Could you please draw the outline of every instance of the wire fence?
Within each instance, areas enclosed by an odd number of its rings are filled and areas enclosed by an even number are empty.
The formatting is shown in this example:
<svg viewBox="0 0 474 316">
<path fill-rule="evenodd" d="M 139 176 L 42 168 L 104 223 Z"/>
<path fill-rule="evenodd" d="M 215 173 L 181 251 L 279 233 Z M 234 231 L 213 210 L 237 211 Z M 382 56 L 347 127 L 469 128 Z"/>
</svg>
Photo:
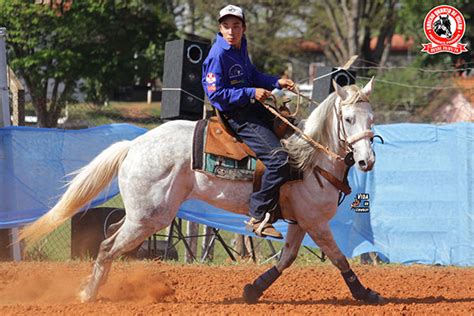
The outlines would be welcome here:
<svg viewBox="0 0 474 316">
<path fill-rule="evenodd" d="M 377 72 L 381 74 L 375 78 L 374 94 L 371 98 L 376 117 L 376 124 L 415 122 L 432 123 L 448 123 L 458 121 L 465 121 L 474 122 L 474 78 L 471 70 L 465 70 L 461 71 L 457 68 L 450 68 L 442 69 L 438 68 L 394 67 L 380 67 L 375 65 L 367 67 L 353 67 L 366 74 L 357 77 L 357 84 L 364 85 L 371 77 L 371 72 Z M 69 104 L 62 112 L 60 127 L 68 129 L 74 129 L 91 127 L 115 123 L 130 123 L 149 129 L 159 126 L 164 121 L 160 118 L 161 108 L 160 100 L 152 100 L 151 104 L 144 100 L 140 102 L 110 102 L 106 105 L 94 105 L 86 103 Z M 70 258 L 71 248 L 71 222 L 69 221 L 47 237 L 25 254 L 25 259 L 36 260 L 66 260 Z M 281 244 L 271 246 L 265 243 L 257 243 L 257 259 L 263 262 L 280 250 Z M 35 114 L 31 104 L 26 104 L 25 119 L 27 125 L 36 125 Z M 314 106 L 303 98 L 298 118 L 306 118 Z M 278 95 L 278 102 L 290 99 L 289 104 L 293 111 L 297 100 L 294 95 L 288 93 Z M 225 251 L 217 249 L 215 255 L 210 257 L 219 263 L 228 260 Z M 238 244 L 238 237 L 230 233 L 223 233 L 224 238 L 229 245 Z M 204 251 L 202 247 L 203 237 L 200 237 L 194 246 L 198 258 Z M 106 203 L 106 206 L 122 208 L 123 204 L 120 198 L 116 198 Z M 178 252 L 182 253 L 186 252 L 183 245 L 178 245 Z M 196 231 L 201 235 L 207 232 L 201 227 Z M 212 113 L 212 109 L 208 103 L 205 108 L 208 113 Z M 166 236 L 166 231 L 162 231 L 161 235 Z M 188 260 L 185 254 L 183 260 Z M 246 257 L 250 256 L 247 250 Z"/>
</svg>

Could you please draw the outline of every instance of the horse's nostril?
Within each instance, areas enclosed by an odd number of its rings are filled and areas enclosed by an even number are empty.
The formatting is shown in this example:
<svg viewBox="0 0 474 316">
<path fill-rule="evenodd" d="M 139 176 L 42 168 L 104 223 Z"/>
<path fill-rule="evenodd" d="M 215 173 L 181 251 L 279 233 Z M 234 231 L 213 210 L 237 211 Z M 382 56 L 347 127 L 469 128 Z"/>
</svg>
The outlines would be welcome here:
<svg viewBox="0 0 474 316">
<path fill-rule="evenodd" d="M 360 167 L 365 167 L 366 165 L 366 164 L 365 160 L 360 160 L 358 163 Z"/>
</svg>

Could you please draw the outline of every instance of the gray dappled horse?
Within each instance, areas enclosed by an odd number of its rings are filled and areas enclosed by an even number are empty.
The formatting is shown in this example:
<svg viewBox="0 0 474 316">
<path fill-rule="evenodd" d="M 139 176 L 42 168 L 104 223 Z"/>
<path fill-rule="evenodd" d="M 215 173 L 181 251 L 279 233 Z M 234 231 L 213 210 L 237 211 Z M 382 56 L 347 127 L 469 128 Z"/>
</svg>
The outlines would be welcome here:
<svg viewBox="0 0 474 316">
<path fill-rule="evenodd" d="M 31 244 L 53 230 L 87 204 L 104 189 L 117 174 L 119 186 L 126 212 L 124 219 L 111 228 L 113 234 L 100 245 L 100 250 L 91 275 L 87 279 L 78 295 L 84 303 L 96 299 L 100 286 L 106 281 L 113 259 L 122 254 L 135 248 L 150 235 L 168 226 L 175 217 L 181 204 L 188 199 L 200 199 L 221 208 L 245 215 L 248 211 L 249 196 L 252 192 L 252 182 L 232 181 L 209 176 L 191 169 L 191 158 L 194 129 L 196 122 L 179 120 L 166 123 L 130 141 L 122 141 L 112 145 L 101 153 L 90 163 L 78 171 L 65 193 L 51 210 L 21 232 L 20 238 Z M 337 209 L 339 190 L 324 178 L 317 179 L 314 171 L 316 164 L 331 173 L 339 179 L 343 178 L 346 168 L 344 161 L 331 158 L 323 152 L 315 149 L 297 135 L 293 135 L 284 143 L 294 163 L 305 171 L 303 181 L 288 183 L 281 188 L 280 201 L 283 217 L 295 219 L 297 224 L 290 224 L 281 258 L 277 264 L 244 288 L 244 300 L 249 303 L 256 302 L 263 293 L 295 259 L 305 233 L 309 234 L 314 241 L 341 272 L 354 298 L 371 303 L 379 303 L 382 299 L 378 294 L 363 286 L 352 271 L 347 260 L 335 243 L 329 224 Z M 371 93 L 373 79 L 363 89 L 353 85 L 342 88 L 334 83 L 335 91 L 313 111 L 302 125 L 304 133 L 343 158 L 351 149 L 357 167 L 364 172 L 371 170 L 376 159 L 371 146 L 373 114 L 368 97 Z"/>
</svg>

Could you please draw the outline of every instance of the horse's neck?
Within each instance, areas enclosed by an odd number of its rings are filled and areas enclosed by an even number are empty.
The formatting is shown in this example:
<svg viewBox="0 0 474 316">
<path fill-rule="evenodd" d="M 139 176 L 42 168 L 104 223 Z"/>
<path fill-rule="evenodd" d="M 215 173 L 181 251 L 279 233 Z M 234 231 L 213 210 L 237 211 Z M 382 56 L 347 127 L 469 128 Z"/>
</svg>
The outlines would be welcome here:
<svg viewBox="0 0 474 316">
<path fill-rule="evenodd" d="M 320 111 L 314 110 L 310 115 L 307 122 L 315 122 L 317 116 L 326 116 L 326 122 L 319 121 L 319 124 L 325 124 L 325 126 L 313 126 L 304 130 L 312 134 L 317 130 L 320 132 L 325 132 L 326 128 L 331 131 L 331 135 L 325 135 L 328 137 L 321 137 L 317 138 L 323 146 L 328 148 L 340 156 L 344 157 L 345 152 L 339 141 L 337 115 L 333 109 L 333 105 L 329 105 L 331 108 L 326 109 L 326 111 Z M 316 151 L 313 157 L 313 166 L 317 165 L 322 168 L 331 173 L 341 180 L 344 175 L 345 169 L 345 164 L 330 157 L 323 151 L 316 149 Z M 309 172 L 313 172 L 311 169 Z"/>
</svg>

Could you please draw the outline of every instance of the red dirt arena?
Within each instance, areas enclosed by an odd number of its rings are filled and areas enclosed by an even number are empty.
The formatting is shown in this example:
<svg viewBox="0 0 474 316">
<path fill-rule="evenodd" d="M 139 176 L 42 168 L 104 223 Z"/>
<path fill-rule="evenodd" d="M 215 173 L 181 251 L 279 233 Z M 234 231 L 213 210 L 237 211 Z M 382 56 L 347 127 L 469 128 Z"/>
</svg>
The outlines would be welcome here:
<svg viewBox="0 0 474 316">
<path fill-rule="evenodd" d="M 258 304 L 246 305 L 241 297 L 243 287 L 270 266 L 247 264 L 235 266 L 183 265 L 158 262 L 119 261 L 114 263 L 108 282 L 101 289 L 97 302 L 81 304 L 75 296 L 82 280 L 91 271 L 92 262 L 28 262 L 0 264 L 0 315 L 48 314 L 101 315 L 201 314 L 205 315 L 222 314 L 308 314 L 412 314 L 427 313 L 474 314 L 474 268 L 426 266 L 356 266 L 352 267 L 365 285 L 381 293 L 388 300 L 384 305 L 370 306 L 353 300 L 336 268 L 327 263 L 313 266 L 294 266 L 288 269 L 262 297 Z"/>
</svg>

